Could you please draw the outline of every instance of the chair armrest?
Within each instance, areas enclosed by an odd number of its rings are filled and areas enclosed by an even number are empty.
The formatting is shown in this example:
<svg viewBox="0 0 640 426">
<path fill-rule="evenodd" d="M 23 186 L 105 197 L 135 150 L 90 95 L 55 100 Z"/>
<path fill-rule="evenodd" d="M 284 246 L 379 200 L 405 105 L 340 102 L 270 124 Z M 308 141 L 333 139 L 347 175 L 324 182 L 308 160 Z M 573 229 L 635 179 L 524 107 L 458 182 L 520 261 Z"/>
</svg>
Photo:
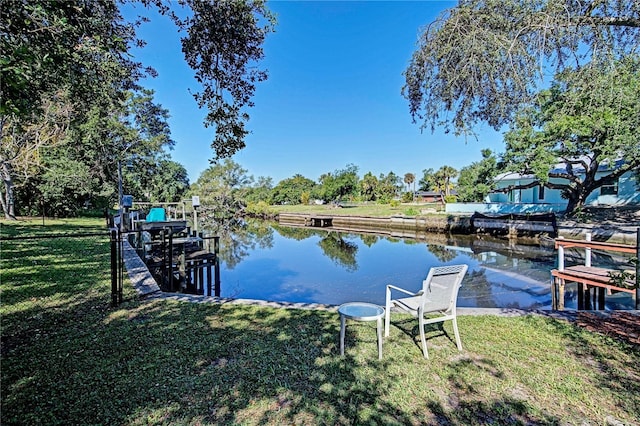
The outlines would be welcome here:
<svg viewBox="0 0 640 426">
<path fill-rule="evenodd" d="M 418 296 L 422 294 L 424 292 L 421 290 L 417 293 L 410 292 L 406 290 L 393 285 L 387 285 L 387 290 L 388 292 L 392 289 L 406 294 L 412 296 Z"/>
</svg>

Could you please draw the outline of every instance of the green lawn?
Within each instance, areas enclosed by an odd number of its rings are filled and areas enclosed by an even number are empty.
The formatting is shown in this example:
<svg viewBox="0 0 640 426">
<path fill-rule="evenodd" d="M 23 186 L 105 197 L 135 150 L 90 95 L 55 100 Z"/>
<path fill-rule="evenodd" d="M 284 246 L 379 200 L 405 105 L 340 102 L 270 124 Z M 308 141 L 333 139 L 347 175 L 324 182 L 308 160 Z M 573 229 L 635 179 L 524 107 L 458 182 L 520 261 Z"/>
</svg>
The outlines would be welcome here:
<svg viewBox="0 0 640 426">
<path fill-rule="evenodd" d="M 383 217 L 405 214 L 409 216 L 415 216 L 421 214 L 432 214 L 443 210 L 443 206 L 439 203 L 417 204 L 401 204 L 396 207 L 394 207 L 389 204 L 372 204 L 345 204 L 341 207 L 336 207 L 332 204 L 322 205 L 281 205 L 271 206 L 271 209 L 279 213 L 323 214 L 334 215 L 347 215 L 360 216 Z"/>
<path fill-rule="evenodd" d="M 465 351 L 457 352 L 449 324 L 428 331 L 430 359 L 422 359 L 415 324 L 406 317 L 393 316 L 391 335 L 384 343 L 384 359 L 378 362 L 374 323 L 348 323 L 345 358 L 338 355 L 339 320 L 336 312 L 280 309 L 238 305 L 196 304 L 165 300 L 139 301 L 130 285 L 125 286 L 125 304 L 111 309 L 108 246 L 99 240 L 76 245 L 62 239 L 30 241 L 1 241 L 0 288 L 2 292 L 1 419 L 2 425 L 106 424 L 110 425 L 257 424 L 480 424 L 604 424 L 616 420 L 626 424 L 639 424 L 640 390 L 640 348 L 556 320 L 534 316 L 507 318 L 490 316 L 462 317 L 458 320 Z M 66 223 L 2 223 L 1 235 L 65 231 L 81 226 L 86 230 L 100 228 L 101 222 L 80 220 Z"/>
</svg>

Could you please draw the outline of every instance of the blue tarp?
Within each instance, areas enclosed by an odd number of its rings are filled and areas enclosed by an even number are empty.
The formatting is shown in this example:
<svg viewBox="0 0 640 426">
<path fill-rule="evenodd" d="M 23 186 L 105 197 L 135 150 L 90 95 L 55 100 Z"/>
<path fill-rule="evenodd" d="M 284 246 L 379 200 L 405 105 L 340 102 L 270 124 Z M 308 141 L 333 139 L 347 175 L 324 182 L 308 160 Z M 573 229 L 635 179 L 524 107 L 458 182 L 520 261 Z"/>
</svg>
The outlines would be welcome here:
<svg viewBox="0 0 640 426">
<path fill-rule="evenodd" d="M 147 223 L 148 222 L 155 222 L 166 221 L 166 213 L 164 208 L 151 208 L 149 213 L 146 218 Z"/>
</svg>

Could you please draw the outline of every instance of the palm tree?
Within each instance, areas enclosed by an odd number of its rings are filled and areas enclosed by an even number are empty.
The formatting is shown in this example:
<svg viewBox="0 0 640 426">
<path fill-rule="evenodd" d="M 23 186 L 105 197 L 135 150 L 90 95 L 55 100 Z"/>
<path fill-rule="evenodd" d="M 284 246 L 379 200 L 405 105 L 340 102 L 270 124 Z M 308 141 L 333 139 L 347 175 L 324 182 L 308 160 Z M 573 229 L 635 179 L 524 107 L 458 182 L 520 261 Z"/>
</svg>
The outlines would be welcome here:
<svg viewBox="0 0 640 426">
<path fill-rule="evenodd" d="M 445 197 L 449 196 L 452 188 L 451 179 L 456 177 L 458 175 L 458 171 L 454 168 L 450 166 L 442 166 L 434 175 L 434 181 L 435 179 L 437 189 L 444 193 Z"/>
<path fill-rule="evenodd" d="M 411 189 L 410 185 L 413 183 L 415 184 L 415 175 L 412 173 L 406 173 L 404 176 L 404 181 L 407 186 L 407 191 L 410 193 Z M 413 197 L 413 201 L 415 201 L 415 185 L 414 186 Z"/>
</svg>

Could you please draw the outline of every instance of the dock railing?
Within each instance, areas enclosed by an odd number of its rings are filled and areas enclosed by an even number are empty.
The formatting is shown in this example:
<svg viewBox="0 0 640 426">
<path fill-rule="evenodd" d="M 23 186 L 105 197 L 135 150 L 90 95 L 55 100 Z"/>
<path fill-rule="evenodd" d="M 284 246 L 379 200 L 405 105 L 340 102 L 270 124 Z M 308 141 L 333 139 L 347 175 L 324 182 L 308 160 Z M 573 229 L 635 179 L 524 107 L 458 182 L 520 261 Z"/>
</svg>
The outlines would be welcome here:
<svg viewBox="0 0 640 426">
<path fill-rule="evenodd" d="M 555 247 L 558 252 L 558 267 L 551 271 L 552 279 L 552 303 L 553 309 L 564 310 L 565 282 L 575 282 L 578 286 L 578 309 L 605 309 L 605 294 L 611 294 L 615 292 L 626 292 L 631 294 L 634 301 L 634 308 L 639 310 L 640 292 L 640 241 L 640 228 L 637 229 L 636 246 L 595 241 L 591 241 L 591 234 L 586 234 L 585 240 L 564 239 L 560 237 L 555 240 Z M 622 270 L 597 267 L 592 265 L 592 250 L 610 251 L 635 255 L 635 274 Z M 584 265 L 565 266 L 565 251 L 569 248 L 585 248 L 585 258 Z"/>
</svg>

